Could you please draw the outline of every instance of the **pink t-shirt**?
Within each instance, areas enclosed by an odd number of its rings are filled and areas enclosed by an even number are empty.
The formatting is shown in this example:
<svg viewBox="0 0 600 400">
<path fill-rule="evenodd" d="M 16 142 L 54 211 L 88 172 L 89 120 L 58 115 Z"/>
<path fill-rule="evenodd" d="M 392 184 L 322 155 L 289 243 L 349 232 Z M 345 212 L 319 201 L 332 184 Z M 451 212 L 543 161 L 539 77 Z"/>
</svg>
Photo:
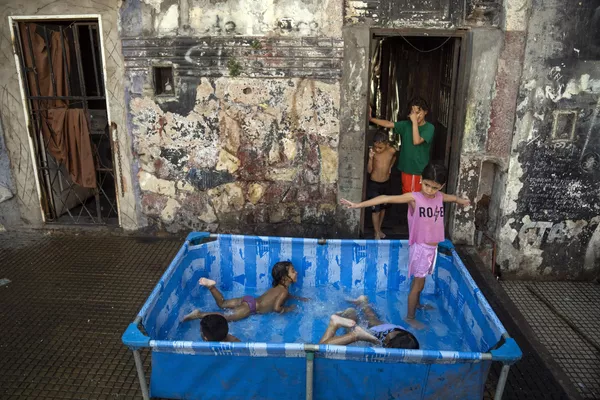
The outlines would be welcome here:
<svg viewBox="0 0 600 400">
<path fill-rule="evenodd" d="M 428 198 L 420 192 L 413 192 L 412 194 L 415 200 L 415 205 L 413 209 L 409 203 L 408 212 L 409 238 L 409 245 L 416 243 L 438 243 L 444 241 L 444 219 L 443 196 L 441 192 L 437 192 L 433 199 Z"/>
</svg>

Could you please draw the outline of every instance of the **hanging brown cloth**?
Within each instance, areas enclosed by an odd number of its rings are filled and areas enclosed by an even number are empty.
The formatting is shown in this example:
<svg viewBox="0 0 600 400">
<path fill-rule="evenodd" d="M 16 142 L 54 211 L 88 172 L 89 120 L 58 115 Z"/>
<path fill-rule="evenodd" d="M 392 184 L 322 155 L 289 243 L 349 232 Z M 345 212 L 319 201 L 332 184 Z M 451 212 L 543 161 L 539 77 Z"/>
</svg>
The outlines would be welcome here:
<svg viewBox="0 0 600 400">
<path fill-rule="evenodd" d="M 67 100 L 48 99 L 32 101 L 34 112 L 37 118 L 49 153 L 55 158 L 57 162 L 65 166 L 73 182 L 85 188 L 97 188 L 96 173 L 90 138 L 88 118 L 83 108 L 70 108 Z M 70 69 L 69 45 L 66 38 L 61 38 L 60 32 L 53 32 L 48 35 L 50 55 L 46 41 L 37 31 L 37 23 L 20 24 L 21 37 L 23 48 L 25 65 L 28 69 L 27 78 L 31 96 L 69 96 L 67 79 Z M 52 84 L 52 71 L 54 76 L 54 85 Z M 37 74 L 33 71 L 34 61 Z M 49 66 L 52 61 L 52 70 Z"/>
</svg>

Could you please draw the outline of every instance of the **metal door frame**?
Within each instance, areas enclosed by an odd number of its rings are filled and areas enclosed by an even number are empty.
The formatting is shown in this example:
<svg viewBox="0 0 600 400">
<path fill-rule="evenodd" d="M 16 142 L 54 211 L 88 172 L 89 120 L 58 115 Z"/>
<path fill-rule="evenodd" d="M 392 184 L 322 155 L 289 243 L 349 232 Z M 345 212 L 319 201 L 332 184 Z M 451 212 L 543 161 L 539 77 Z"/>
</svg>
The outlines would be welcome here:
<svg viewBox="0 0 600 400">
<path fill-rule="evenodd" d="M 18 42 L 12 25 L 19 22 L 50 21 L 76 21 L 80 20 L 87 21 L 97 19 L 101 62 L 102 60 L 102 77 L 104 88 L 104 94 L 106 106 L 107 119 L 109 130 L 109 140 L 112 140 L 111 152 L 114 167 L 115 177 L 115 194 L 118 222 L 119 227 L 122 226 L 122 218 L 120 210 L 120 195 L 124 189 L 121 185 L 121 181 L 122 167 L 114 149 L 114 145 L 118 145 L 117 131 L 112 129 L 112 121 L 109 103 L 109 98 L 106 65 L 106 57 L 104 44 L 102 16 L 99 14 L 77 14 L 73 15 L 62 15 L 58 16 L 50 15 L 16 16 L 9 16 L 8 19 L 10 30 L 12 45 L 19 83 L 24 116 L 28 132 L 28 141 L 33 165 L 35 169 L 34 177 L 38 196 L 39 205 L 43 222 L 47 224 L 44 208 L 44 200 L 42 194 L 39 172 L 40 173 L 35 145 L 33 141 L 35 139 L 31 134 L 33 127 L 30 116 L 25 87 L 24 72 L 21 67 L 21 61 L 18 54 L 17 48 Z"/>
<path fill-rule="evenodd" d="M 446 142 L 446 147 L 450 146 L 448 177 L 446 188 L 448 192 L 455 192 L 457 187 L 460 168 L 460 157 L 461 153 L 459 146 L 462 142 L 466 117 L 466 103 L 455 100 L 467 97 L 470 72 L 470 63 L 472 56 L 472 33 L 465 29 L 456 29 L 452 30 L 444 29 L 400 28 L 371 28 L 369 32 L 369 44 L 373 43 L 372 39 L 376 36 L 381 37 L 392 37 L 396 36 L 413 37 L 431 37 L 454 38 L 460 39 L 460 50 L 457 62 L 456 83 L 453 99 L 454 111 L 451 118 L 452 129 L 451 140 Z M 364 219 L 365 210 L 361 209 L 359 232 L 361 236 L 364 235 L 365 223 Z M 444 224 L 449 227 L 453 226 L 454 213 L 450 213 Z M 369 49 L 368 56 L 369 83 L 372 69 L 371 62 L 372 49 Z M 363 199 L 365 193 L 367 180 L 363 174 Z M 365 128 L 366 133 L 369 127 L 369 121 L 367 117 Z M 370 99 L 370 84 L 368 83 L 369 92 L 366 99 Z"/>
</svg>

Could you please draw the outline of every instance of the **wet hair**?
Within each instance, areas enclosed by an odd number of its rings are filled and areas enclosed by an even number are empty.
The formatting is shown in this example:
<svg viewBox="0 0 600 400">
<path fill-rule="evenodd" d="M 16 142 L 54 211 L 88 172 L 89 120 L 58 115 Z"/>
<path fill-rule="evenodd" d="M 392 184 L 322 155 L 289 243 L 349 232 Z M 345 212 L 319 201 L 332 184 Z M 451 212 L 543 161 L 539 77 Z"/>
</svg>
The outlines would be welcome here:
<svg viewBox="0 0 600 400">
<path fill-rule="evenodd" d="M 419 349 L 419 344 L 417 340 L 413 334 L 407 331 L 399 329 L 394 330 L 400 332 L 389 341 L 386 347 L 389 348 L 414 349 Z"/>
<path fill-rule="evenodd" d="M 211 341 L 224 341 L 228 334 L 228 324 L 226 318 L 219 314 L 209 314 L 202 318 L 200 322 L 201 329 L 202 333 L 206 340 Z"/>
<path fill-rule="evenodd" d="M 292 262 L 286 261 L 281 261 L 273 265 L 272 272 L 272 277 L 273 279 L 272 286 L 275 287 L 281 283 L 288 275 L 289 268 L 293 266 Z"/>
<path fill-rule="evenodd" d="M 389 136 L 387 132 L 383 130 L 377 130 L 373 138 L 373 143 L 387 143 L 389 140 Z"/>
<path fill-rule="evenodd" d="M 446 183 L 448 173 L 447 169 L 444 165 L 433 163 L 429 163 L 424 169 L 420 177 L 424 180 L 430 180 L 442 185 Z"/>
<path fill-rule="evenodd" d="M 409 113 L 413 106 L 416 106 L 427 112 L 429 111 L 429 106 L 427 102 L 427 101 L 420 97 L 415 97 L 410 100 L 409 105 Z"/>
</svg>

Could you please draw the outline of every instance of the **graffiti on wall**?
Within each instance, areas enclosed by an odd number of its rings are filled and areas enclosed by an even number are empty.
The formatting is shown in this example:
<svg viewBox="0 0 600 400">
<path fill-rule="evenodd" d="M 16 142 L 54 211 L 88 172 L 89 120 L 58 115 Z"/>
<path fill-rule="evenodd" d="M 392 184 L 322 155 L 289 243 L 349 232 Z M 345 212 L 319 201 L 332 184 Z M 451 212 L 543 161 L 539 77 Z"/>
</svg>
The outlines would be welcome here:
<svg viewBox="0 0 600 400">
<path fill-rule="evenodd" d="M 569 229 L 564 222 L 555 223 L 547 221 L 527 221 L 522 225 L 518 235 L 521 246 L 528 245 L 536 248 L 540 248 L 545 244 L 550 244 L 563 241 L 573 235 L 573 229 Z"/>
</svg>

